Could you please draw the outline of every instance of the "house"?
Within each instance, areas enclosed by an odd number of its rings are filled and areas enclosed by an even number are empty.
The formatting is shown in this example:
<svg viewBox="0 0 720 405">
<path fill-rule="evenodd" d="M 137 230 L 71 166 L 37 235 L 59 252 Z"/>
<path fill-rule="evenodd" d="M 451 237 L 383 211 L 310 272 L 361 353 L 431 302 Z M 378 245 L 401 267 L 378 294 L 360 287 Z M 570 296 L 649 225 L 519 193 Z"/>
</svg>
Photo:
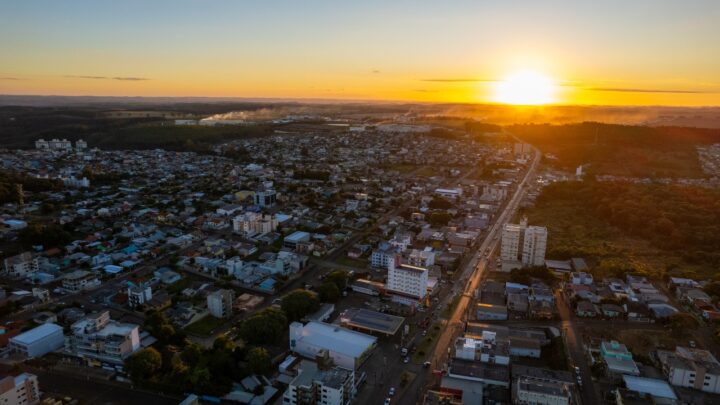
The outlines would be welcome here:
<svg viewBox="0 0 720 405">
<path fill-rule="evenodd" d="M 67 274 L 63 277 L 62 284 L 63 288 L 74 293 L 93 289 L 98 287 L 102 284 L 95 274 L 87 271 L 77 270 Z"/>
<path fill-rule="evenodd" d="M 705 392 L 716 394 L 720 394 L 720 363 L 709 351 L 677 346 L 675 352 L 658 351 L 658 357 L 662 365 L 663 371 L 671 385 L 688 388 L 693 388 Z"/>
<path fill-rule="evenodd" d="M 577 303 L 576 312 L 577 316 L 582 317 L 586 317 L 590 318 L 598 316 L 598 310 L 596 305 L 589 301 L 582 300 Z"/>
<path fill-rule="evenodd" d="M 583 272 L 572 272 L 570 275 L 570 283 L 576 285 L 593 285 L 593 278 L 591 274 Z"/>
<path fill-rule="evenodd" d="M 618 305 L 606 303 L 607 304 L 601 304 L 601 310 L 604 317 L 609 318 L 616 318 L 620 316 L 625 312 L 624 308 Z"/>
</svg>

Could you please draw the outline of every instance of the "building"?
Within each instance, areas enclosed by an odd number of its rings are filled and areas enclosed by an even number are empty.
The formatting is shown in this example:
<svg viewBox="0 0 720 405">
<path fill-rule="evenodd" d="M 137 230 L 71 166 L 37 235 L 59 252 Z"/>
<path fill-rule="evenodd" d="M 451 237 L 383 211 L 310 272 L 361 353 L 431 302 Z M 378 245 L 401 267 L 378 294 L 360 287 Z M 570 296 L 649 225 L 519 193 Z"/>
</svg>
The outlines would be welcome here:
<svg viewBox="0 0 720 405">
<path fill-rule="evenodd" d="M 695 389 L 706 392 L 716 394 L 720 394 L 720 363 L 709 351 L 677 346 L 675 352 L 657 352 L 665 373 L 671 385 Z"/>
<path fill-rule="evenodd" d="M 276 202 L 277 197 L 276 195 L 276 191 L 272 189 L 264 189 L 255 192 L 254 197 L 254 201 L 255 205 L 262 207 L 272 207 Z"/>
<path fill-rule="evenodd" d="M 53 323 L 46 323 L 28 331 L 11 338 L 9 342 L 9 346 L 11 350 L 28 358 L 39 357 L 61 348 L 64 342 L 63 328 Z"/>
<path fill-rule="evenodd" d="M 307 358 L 314 359 L 321 350 L 326 350 L 336 365 L 351 370 L 356 370 L 367 358 L 376 344 L 377 338 L 366 334 L 354 331 L 338 326 L 320 322 L 311 321 L 304 325 L 298 322 L 293 322 L 289 327 L 290 345 L 290 350 Z"/>
<path fill-rule="evenodd" d="M 440 196 L 454 200 L 462 196 L 462 189 L 458 188 L 448 189 L 443 188 L 439 188 L 434 190 L 435 194 L 440 195 Z"/>
<path fill-rule="evenodd" d="M 17 376 L 6 376 L 0 380 L 0 404 L 7 405 L 31 405 L 40 403 L 40 391 L 37 376 L 27 373 L 23 373 Z"/>
<path fill-rule="evenodd" d="M 395 257 L 398 251 L 391 245 L 389 243 L 383 242 L 372 252 L 371 257 L 371 267 L 378 269 L 387 269 L 390 263 Z"/>
<path fill-rule="evenodd" d="M 104 311 L 89 316 L 72 324 L 72 334 L 65 339 L 65 351 L 69 354 L 92 361 L 97 361 L 115 364 L 122 364 L 124 360 L 140 348 L 139 326 L 135 324 L 121 323 L 110 319 L 109 311 Z"/>
<path fill-rule="evenodd" d="M 359 330 L 371 333 L 380 333 L 388 336 L 392 336 L 396 334 L 404 322 L 404 318 L 362 308 L 348 308 L 340 315 L 339 319 L 342 326 L 355 330 Z"/>
<path fill-rule="evenodd" d="M 387 288 L 387 293 L 393 297 L 393 301 L 406 305 L 417 305 L 425 300 L 427 295 L 428 277 L 428 269 L 400 263 L 400 257 L 396 255 L 396 259 L 390 262 L 388 271 Z"/>
<path fill-rule="evenodd" d="M 572 272 L 570 275 L 570 283 L 574 285 L 593 285 L 593 278 L 591 274 L 584 272 Z"/>
<path fill-rule="evenodd" d="M 142 284 L 137 285 L 133 284 L 129 284 L 127 292 L 128 296 L 128 305 L 132 308 L 139 307 L 152 300 L 152 289 L 150 285 Z"/>
<path fill-rule="evenodd" d="M 522 258 L 523 267 L 540 266 L 544 265 L 547 240 L 547 228 L 536 226 L 528 226 L 524 231 L 524 236 Z"/>
<path fill-rule="evenodd" d="M 567 382 L 550 379 L 528 376 L 520 376 L 513 381 L 512 391 L 513 404 L 553 405 L 568 405 L 573 403 L 573 393 L 572 384 Z"/>
<path fill-rule="evenodd" d="M 238 234 L 248 237 L 258 234 L 263 234 L 273 232 L 278 228 L 278 220 L 275 214 L 264 214 L 252 212 L 247 212 L 238 216 L 233 219 L 233 231 Z"/>
<path fill-rule="evenodd" d="M 292 250 L 297 250 L 298 246 L 304 243 L 309 245 L 311 236 L 308 232 L 300 231 L 296 231 L 284 238 L 283 243 L 283 247 Z"/>
<path fill-rule="evenodd" d="M 207 295 L 207 303 L 208 309 L 211 315 L 217 318 L 229 318 L 232 314 L 232 309 L 234 298 L 234 294 L 232 290 L 221 289 Z"/>
<path fill-rule="evenodd" d="M 82 151 L 86 149 L 87 149 L 87 142 L 81 139 L 76 141 L 76 147 L 75 147 L 77 151 Z"/>
<path fill-rule="evenodd" d="M 23 278 L 36 272 L 39 271 L 39 264 L 38 259 L 29 252 L 23 252 L 23 253 L 4 259 L 4 271 L 7 276 L 11 278 Z"/>
<path fill-rule="evenodd" d="M 355 396 L 355 386 L 354 371 L 335 366 L 327 363 L 327 359 L 320 358 L 318 363 L 303 359 L 298 366 L 297 375 L 289 384 L 283 396 L 283 405 L 348 405 Z"/>
<path fill-rule="evenodd" d="M 523 226 L 514 224 L 505 224 L 502 231 L 501 248 L 502 271 L 509 271 L 515 268 L 520 268 L 522 263 L 518 260 L 521 244 L 521 237 L 523 230 Z"/>
<path fill-rule="evenodd" d="M 423 250 L 413 249 L 408 256 L 407 263 L 413 266 L 428 268 L 435 264 L 435 257 L 436 255 L 430 247 L 428 247 Z"/>
<path fill-rule="evenodd" d="M 640 375 L 639 369 L 627 347 L 623 344 L 616 341 L 603 341 L 600 346 L 600 352 L 610 374 L 621 375 L 632 375 L 636 376 Z"/>
<path fill-rule="evenodd" d="M 507 307 L 503 305 L 497 305 L 482 303 L 476 303 L 476 320 L 508 320 L 508 314 Z"/>
<path fill-rule="evenodd" d="M 101 285 L 101 283 L 94 273 L 82 270 L 77 270 L 63 276 L 62 287 L 66 290 L 74 293 L 95 288 Z"/>
</svg>

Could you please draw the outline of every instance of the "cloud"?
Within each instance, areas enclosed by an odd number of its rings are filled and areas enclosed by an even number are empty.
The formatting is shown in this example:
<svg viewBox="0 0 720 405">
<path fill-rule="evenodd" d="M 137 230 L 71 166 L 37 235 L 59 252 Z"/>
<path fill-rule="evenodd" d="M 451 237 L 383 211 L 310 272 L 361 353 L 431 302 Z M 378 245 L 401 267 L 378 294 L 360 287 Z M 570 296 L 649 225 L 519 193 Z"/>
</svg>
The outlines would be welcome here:
<svg viewBox="0 0 720 405">
<path fill-rule="evenodd" d="M 381 73 L 380 70 L 372 70 L 373 75 L 374 74 L 377 74 Z"/>
<path fill-rule="evenodd" d="M 413 91 L 417 92 L 430 93 L 434 93 L 438 91 L 436 90 L 420 89 L 416 89 Z"/>
<path fill-rule="evenodd" d="M 663 93 L 686 94 L 699 94 L 708 93 L 705 91 L 690 90 L 674 89 L 651 89 L 629 88 L 600 87 L 592 87 L 586 89 L 591 91 L 610 92 L 618 92 L 641 93 Z"/>
<path fill-rule="evenodd" d="M 495 82 L 499 80 L 493 79 L 486 79 L 464 78 L 431 78 L 429 79 L 421 79 L 421 81 L 426 82 L 442 82 L 453 83 L 474 82 Z"/>
<path fill-rule="evenodd" d="M 0 77 L 0 80 L 13 81 L 23 80 L 21 78 L 13 77 Z"/>
<path fill-rule="evenodd" d="M 113 77 L 101 76 L 79 75 L 67 75 L 63 77 L 80 79 L 101 80 L 108 80 L 131 81 L 142 81 L 149 80 L 151 79 L 139 77 Z"/>
</svg>

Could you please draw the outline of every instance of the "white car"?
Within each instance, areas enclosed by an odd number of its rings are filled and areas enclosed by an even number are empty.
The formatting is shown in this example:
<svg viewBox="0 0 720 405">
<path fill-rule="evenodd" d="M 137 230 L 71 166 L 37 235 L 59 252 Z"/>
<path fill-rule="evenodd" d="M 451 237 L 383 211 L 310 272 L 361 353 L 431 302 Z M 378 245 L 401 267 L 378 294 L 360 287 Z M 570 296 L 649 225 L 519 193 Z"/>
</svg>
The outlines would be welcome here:
<svg viewBox="0 0 720 405">
<path fill-rule="evenodd" d="M 390 405 L 391 401 L 391 398 L 386 398 L 384 402 L 384 405 Z"/>
<path fill-rule="evenodd" d="M 403 363 L 407 364 L 408 362 L 409 364 L 409 357 L 405 357 L 403 360 Z"/>
<path fill-rule="evenodd" d="M 389 390 L 389 396 L 391 397 L 395 395 L 395 391 L 396 392 L 394 387 L 391 387 Z"/>
</svg>

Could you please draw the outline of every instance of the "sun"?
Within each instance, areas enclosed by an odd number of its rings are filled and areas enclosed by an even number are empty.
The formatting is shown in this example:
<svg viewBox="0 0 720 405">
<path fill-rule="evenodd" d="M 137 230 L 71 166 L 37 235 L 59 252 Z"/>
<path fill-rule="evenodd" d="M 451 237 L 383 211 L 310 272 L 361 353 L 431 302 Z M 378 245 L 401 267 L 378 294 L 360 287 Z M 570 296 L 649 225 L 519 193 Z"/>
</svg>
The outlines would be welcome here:
<svg viewBox="0 0 720 405">
<path fill-rule="evenodd" d="M 493 100 L 500 103 L 518 105 L 535 105 L 548 104 L 555 101 L 556 85 L 554 81 L 549 77 L 541 73 L 530 70 L 523 70 L 509 75 L 503 80 L 499 81 L 495 84 Z"/>
</svg>

